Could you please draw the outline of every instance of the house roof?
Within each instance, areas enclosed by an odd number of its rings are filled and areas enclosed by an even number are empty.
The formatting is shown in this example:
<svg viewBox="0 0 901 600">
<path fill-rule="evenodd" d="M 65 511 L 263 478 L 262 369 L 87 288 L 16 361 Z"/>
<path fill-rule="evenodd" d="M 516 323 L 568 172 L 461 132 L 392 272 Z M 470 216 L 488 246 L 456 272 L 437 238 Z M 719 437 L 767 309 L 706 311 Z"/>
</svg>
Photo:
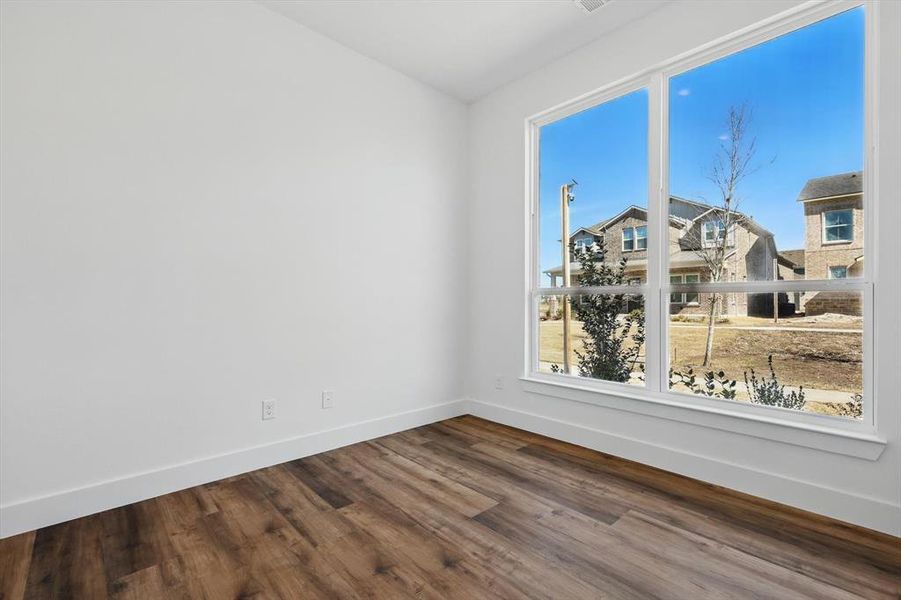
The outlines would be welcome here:
<svg viewBox="0 0 901 600">
<path fill-rule="evenodd" d="M 819 199 L 862 193 L 863 189 L 863 182 L 862 171 L 857 171 L 808 180 L 799 195 L 797 200 L 802 202 Z"/>
<path fill-rule="evenodd" d="M 794 249 L 792 250 L 787 250 L 779 252 L 779 257 L 785 260 L 795 266 L 802 267 L 805 265 L 805 249 Z"/>
<path fill-rule="evenodd" d="M 597 230 L 594 226 L 590 227 L 580 227 L 572 233 L 570 237 L 574 236 L 581 232 L 585 232 L 594 235 L 601 235 L 601 232 Z"/>
<path fill-rule="evenodd" d="M 646 214 L 646 210 L 635 205 L 631 205 L 621 212 L 614 216 L 605 220 L 599 222 L 589 228 L 590 229 L 600 233 L 606 228 L 628 215 L 634 212 L 637 212 Z"/>
<path fill-rule="evenodd" d="M 588 227 L 579 227 L 570 237 L 583 230 L 600 236 L 603 231 L 630 214 L 639 213 L 646 218 L 647 213 L 646 209 L 635 205 L 630 205 L 618 214 Z M 748 216 L 741 213 L 736 213 L 741 215 L 741 224 L 761 236 L 772 236 L 772 233 Z M 703 210 L 702 214 L 707 214 L 718 209 L 713 206 L 705 203 L 674 196 L 670 196 L 670 202 L 680 202 L 692 205 Z M 669 219 L 671 225 L 684 228 L 691 225 L 697 218 L 691 220 L 670 214 Z"/>
</svg>

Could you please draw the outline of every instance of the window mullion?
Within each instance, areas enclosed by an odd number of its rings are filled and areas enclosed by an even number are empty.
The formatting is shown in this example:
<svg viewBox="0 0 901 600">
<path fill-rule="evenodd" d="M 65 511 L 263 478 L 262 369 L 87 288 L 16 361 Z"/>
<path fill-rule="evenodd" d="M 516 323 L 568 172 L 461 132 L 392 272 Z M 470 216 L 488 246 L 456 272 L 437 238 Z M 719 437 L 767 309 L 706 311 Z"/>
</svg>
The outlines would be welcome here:
<svg viewBox="0 0 901 600">
<path fill-rule="evenodd" d="M 668 245 L 665 193 L 665 138 L 664 131 L 666 99 L 665 80 L 662 74 L 656 74 L 649 83 L 648 122 L 648 196 L 647 251 L 648 261 L 646 275 L 647 279 L 645 301 L 645 385 L 650 392 L 664 391 L 665 351 L 660 350 L 666 346 L 666 328 L 663 314 L 667 305 L 660 291 L 665 267 L 663 259 Z"/>
</svg>

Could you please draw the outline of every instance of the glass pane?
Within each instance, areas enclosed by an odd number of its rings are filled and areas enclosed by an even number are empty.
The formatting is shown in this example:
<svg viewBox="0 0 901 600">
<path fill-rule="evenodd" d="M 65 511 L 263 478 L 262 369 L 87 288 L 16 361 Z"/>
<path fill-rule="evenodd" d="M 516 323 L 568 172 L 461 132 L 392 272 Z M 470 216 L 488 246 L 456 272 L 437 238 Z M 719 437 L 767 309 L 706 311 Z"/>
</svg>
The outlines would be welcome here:
<svg viewBox="0 0 901 600">
<path fill-rule="evenodd" d="M 642 295 L 602 294 L 593 295 L 579 294 L 571 296 L 562 295 L 542 296 L 539 300 L 539 372 L 556 373 L 643 386 L 645 357 L 644 336 L 644 299 Z M 569 303 L 570 318 L 568 328 L 566 319 L 567 299 Z M 569 362 L 564 359 L 567 354 L 568 349 Z"/>
<path fill-rule="evenodd" d="M 699 295 L 700 294 L 696 293 L 689 292 L 684 294 L 684 302 L 687 304 L 697 304 L 699 301 Z M 684 283 L 699 283 L 699 274 L 686 274 L 684 277 Z"/>
<path fill-rule="evenodd" d="M 864 110 L 864 7 L 850 10 L 669 79 L 670 265 L 673 270 L 696 267 L 707 273 L 702 280 L 725 281 L 792 279 L 822 280 L 829 278 L 828 265 L 847 265 L 850 276 L 862 276 L 864 253 L 863 205 Z"/>
<path fill-rule="evenodd" d="M 683 303 L 683 294 L 679 293 L 671 293 L 670 296 L 670 302 L 675 304 L 676 303 Z M 670 275 L 670 283 L 683 283 L 683 275 L 680 274 Z"/>
<path fill-rule="evenodd" d="M 643 226 L 647 220 L 648 170 L 648 92 L 643 89 L 599 105 L 542 127 L 540 131 L 539 164 L 539 214 L 540 285 L 544 287 L 564 287 L 564 250 L 570 265 L 570 286 L 596 285 L 587 282 L 583 263 L 588 260 L 609 266 L 611 272 L 600 278 L 607 285 L 621 285 L 633 278 L 646 279 L 647 241 L 637 242 L 635 228 Z M 566 217 L 569 223 L 564 236 L 563 222 Z M 621 269 L 619 262 L 624 256 L 628 260 Z M 582 248 L 589 248 L 590 256 L 583 255 Z"/>
<path fill-rule="evenodd" d="M 861 418 L 863 336 L 862 299 L 859 292 L 834 292 L 809 291 L 784 293 L 737 293 L 701 294 L 700 306 L 679 308 L 670 318 L 669 330 L 670 386 L 673 391 L 837 416 Z M 754 316 L 717 316 L 712 329 L 708 326 L 710 306 L 715 302 L 718 306 L 736 304 L 747 307 L 746 313 Z M 778 309 L 778 317 L 774 317 L 774 302 Z"/>
<path fill-rule="evenodd" d="M 830 211 L 825 213 L 825 219 L 827 227 L 838 225 L 850 225 L 852 222 L 852 211 L 843 210 L 841 211 Z"/>
</svg>

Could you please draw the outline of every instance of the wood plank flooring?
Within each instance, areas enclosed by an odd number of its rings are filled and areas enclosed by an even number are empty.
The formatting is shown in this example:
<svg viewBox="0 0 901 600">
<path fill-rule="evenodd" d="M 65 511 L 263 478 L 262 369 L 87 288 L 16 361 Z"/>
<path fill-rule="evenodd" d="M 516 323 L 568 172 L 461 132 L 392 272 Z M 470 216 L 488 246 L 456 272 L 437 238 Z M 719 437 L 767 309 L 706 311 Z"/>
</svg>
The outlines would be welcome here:
<svg viewBox="0 0 901 600">
<path fill-rule="evenodd" d="M 24 534 L 0 541 L 0 598 L 209 598 L 543 598 L 547 599 L 746 598 L 901 598 L 901 540 L 554 440 L 467 416 L 362 443 Z"/>
</svg>

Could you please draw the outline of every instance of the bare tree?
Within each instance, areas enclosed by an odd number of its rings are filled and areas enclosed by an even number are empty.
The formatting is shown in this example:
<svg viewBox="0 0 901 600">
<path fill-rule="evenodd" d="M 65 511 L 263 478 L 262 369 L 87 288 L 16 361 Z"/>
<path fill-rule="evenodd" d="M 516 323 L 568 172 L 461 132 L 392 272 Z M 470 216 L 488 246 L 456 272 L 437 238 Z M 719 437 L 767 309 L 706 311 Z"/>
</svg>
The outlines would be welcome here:
<svg viewBox="0 0 901 600">
<path fill-rule="evenodd" d="M 748 138 L 748 129 L 752 119 L 751 112 L 745 104 L 731 107 L 726 124 L 728 129 L 714 159 L 714 163 L 707 177 L 715 185 L 719 193 L 719 199 L 708 212 L 699 218 L 682 238 L 708 269 L 711 283 L 723 281 L 727 275 L 728 260 L 734 253 L 735 230 L 748 218 L 739 211 L 741 201 L 738 191 L 739 184 L 757 169 L 750 165 L 756 153 L 756 138 Z M 707 299 L 707 335 L 703 366 L 709 366 L 712 361 L 716 322 L 718 318 L 723 295 L 719 293 L 710 293 Z"/>
</svg>

